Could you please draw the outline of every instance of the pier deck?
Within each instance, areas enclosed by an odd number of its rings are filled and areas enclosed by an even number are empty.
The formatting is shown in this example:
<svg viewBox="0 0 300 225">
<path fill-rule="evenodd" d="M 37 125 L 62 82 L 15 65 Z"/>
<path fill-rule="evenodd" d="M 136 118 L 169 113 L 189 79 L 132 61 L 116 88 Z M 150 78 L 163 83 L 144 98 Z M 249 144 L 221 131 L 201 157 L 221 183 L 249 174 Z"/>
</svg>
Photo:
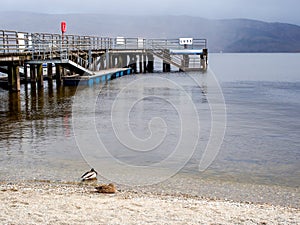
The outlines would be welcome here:
<svg viewBox="0 0 300 225">
<path fill-rule="evenodd" d="M 114 38 L 90 36 L 68 35 L 41 33 L 31 33 L 0 30 L 0 72 L 7 72 L 8 76 L 8 85 L 12 91 L 20 91 L 20 72 L 19 67 L 23 67 L 25 79 L 30 75 L 30 80 L 38 85 L 42 85 L 43 80 L 42 65 L 47 64 L 48 77 L 52 78 L 53 74 L 53 67 L 55 67 L 55 76 L 58 84 L 66 80 L 65 84 L 70 83 L 70 80 L 82 80 L 93 80 L 99 74 L 111 74 L 111 68 L 117 71 L 112 74 L 117 76 L 118 72 L 126 71 L 126 74 L 140 72 L 153 72 L 154 68 L 154 60 L 160 59 L 163 64 L 163 72 L 170 72 L 172 65 L 182 71 L 206 70 L 208 56 L 206 39 L 181 38 L 177 39 L 153 39 L 131 38 L 118 37 Z"/>
</svg>

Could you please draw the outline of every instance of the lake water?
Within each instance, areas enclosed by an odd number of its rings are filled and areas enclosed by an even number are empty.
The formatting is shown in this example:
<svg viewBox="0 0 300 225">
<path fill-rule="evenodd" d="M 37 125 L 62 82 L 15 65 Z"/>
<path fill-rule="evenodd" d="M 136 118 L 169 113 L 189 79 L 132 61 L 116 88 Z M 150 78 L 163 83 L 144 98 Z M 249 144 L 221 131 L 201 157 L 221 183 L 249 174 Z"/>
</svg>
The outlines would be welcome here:
<svg viewBox="0 0 300 225">
<path fill-rule="evenodd" d="M 207 74 L 166 73 L 133 75 L 124 77 L 96 86 L 78 90 L 74 87 L 49 87 L 46 81 L 43 90 L 36 91 L 22 86 L 20 94 L 12 93 L 0 89 L 0 180 L 30 180 L 77 181 L 82 173 L 94 166 L 102 176 L 108 179 L 131 179 L 136 176 L 144 176 L 150 179 L 160 173 L 165 174 L 165 178 L 176 173 L 195 179 L 205 178 L 245 183 L 269 184 L 281 186 L 300 187 L 300 76 L 299 54 L 209 54 L 209 70 Z M 199 164 L 211 135 L 212 123 L 212 116 L 209 94 L 215 91 L 208 80 L 213 72 L 221 86 L 225 101 L 227 117 L 225 135 L 217 156 L 205 171 L 199 171 Z M 94 145 L 92 140 L 94 136 L 104 147 Z M 194 81 L 194 76 L 199 77 L 200 85 Z M 182 138 L 183 144 L 178 146 L 178 138 Z M 180 152 L 173 155 L 177 146 Z M 151 167 L 143 172 L 141 167 Z M 194 110 L 197 114 L 189 113 Z M 121 111 L 126 108 L 126 112 Z"/>
</svg>

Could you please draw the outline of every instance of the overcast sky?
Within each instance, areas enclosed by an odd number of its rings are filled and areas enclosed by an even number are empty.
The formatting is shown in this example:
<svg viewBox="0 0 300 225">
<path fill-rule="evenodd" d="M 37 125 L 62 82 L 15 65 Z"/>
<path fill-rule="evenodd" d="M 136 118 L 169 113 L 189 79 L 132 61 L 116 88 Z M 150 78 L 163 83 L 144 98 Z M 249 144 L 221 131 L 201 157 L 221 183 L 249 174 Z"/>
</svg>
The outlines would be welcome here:
<svg viewBox="0 0 300 225">
<path fill-rule="evenodd" d="M 300 25 L 300 0 L 143 0 L 139 1 L 135 0 L 25 0 L 1 0 L 1 6 L 0 11 L 24 11 L 48 13 L 97 13 L 132 14 L 139 15 L 143 14 L 168 15 L 189 15 L 212 19 L 235 18 L 245 18 L 262 20 L 270 22 L 281 22 L 294 23 Z"/>
</svg>

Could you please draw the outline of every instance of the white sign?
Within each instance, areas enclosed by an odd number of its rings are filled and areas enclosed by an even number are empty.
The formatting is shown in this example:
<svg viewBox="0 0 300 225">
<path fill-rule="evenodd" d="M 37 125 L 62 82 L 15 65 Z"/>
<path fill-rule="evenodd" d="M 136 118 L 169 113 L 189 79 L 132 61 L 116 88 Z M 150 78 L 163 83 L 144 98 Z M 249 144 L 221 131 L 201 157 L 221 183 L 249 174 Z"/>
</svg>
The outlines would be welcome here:
<svg viewBox="0 0 300 225">
<path fill-rule="evenodd" d="M 192 45 L 193 43 L 193 38 L 180 38 L 179 41 L 180 45 Z"/>
</svg>

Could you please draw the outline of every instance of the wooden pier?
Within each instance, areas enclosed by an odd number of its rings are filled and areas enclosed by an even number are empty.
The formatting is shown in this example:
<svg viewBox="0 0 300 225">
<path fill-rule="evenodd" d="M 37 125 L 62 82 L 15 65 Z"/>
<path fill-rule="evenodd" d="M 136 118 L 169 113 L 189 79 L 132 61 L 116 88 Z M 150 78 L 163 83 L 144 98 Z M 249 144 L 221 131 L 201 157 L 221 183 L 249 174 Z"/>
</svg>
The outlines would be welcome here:
<svg viewBox="0 0 300 225">
<path fill-rule="evenodd" d="M 0 72 L 7 74 L 7 79 L 9 90 L 14 91 L 20 91 L 20 76 L 24 76 L 24 82 L 28 82 L 39 87 L 43 87 L 43 65 L 47 67 L 47 78 L 51 81 L 55 77 L 57 85 L 78 85 L 79 82 L 89 84 L 101 82 L 133 73 L 145 73 L 154 71 L 154 61 L 159 59 L 162 63 L 162 68 L 163 72 L 171 72 L 171 65 L 175 67 L 180 71 L 185 71 L 206 70 L 208 55 L 206 39 L 181 38 L 177 39 L 153 39 L 131 38 L 118 37 L 114 38 L 89 36 L 70 35 L 41 33 L 31 33 L 12 31 L 0 30 Z"/>
</svg>

